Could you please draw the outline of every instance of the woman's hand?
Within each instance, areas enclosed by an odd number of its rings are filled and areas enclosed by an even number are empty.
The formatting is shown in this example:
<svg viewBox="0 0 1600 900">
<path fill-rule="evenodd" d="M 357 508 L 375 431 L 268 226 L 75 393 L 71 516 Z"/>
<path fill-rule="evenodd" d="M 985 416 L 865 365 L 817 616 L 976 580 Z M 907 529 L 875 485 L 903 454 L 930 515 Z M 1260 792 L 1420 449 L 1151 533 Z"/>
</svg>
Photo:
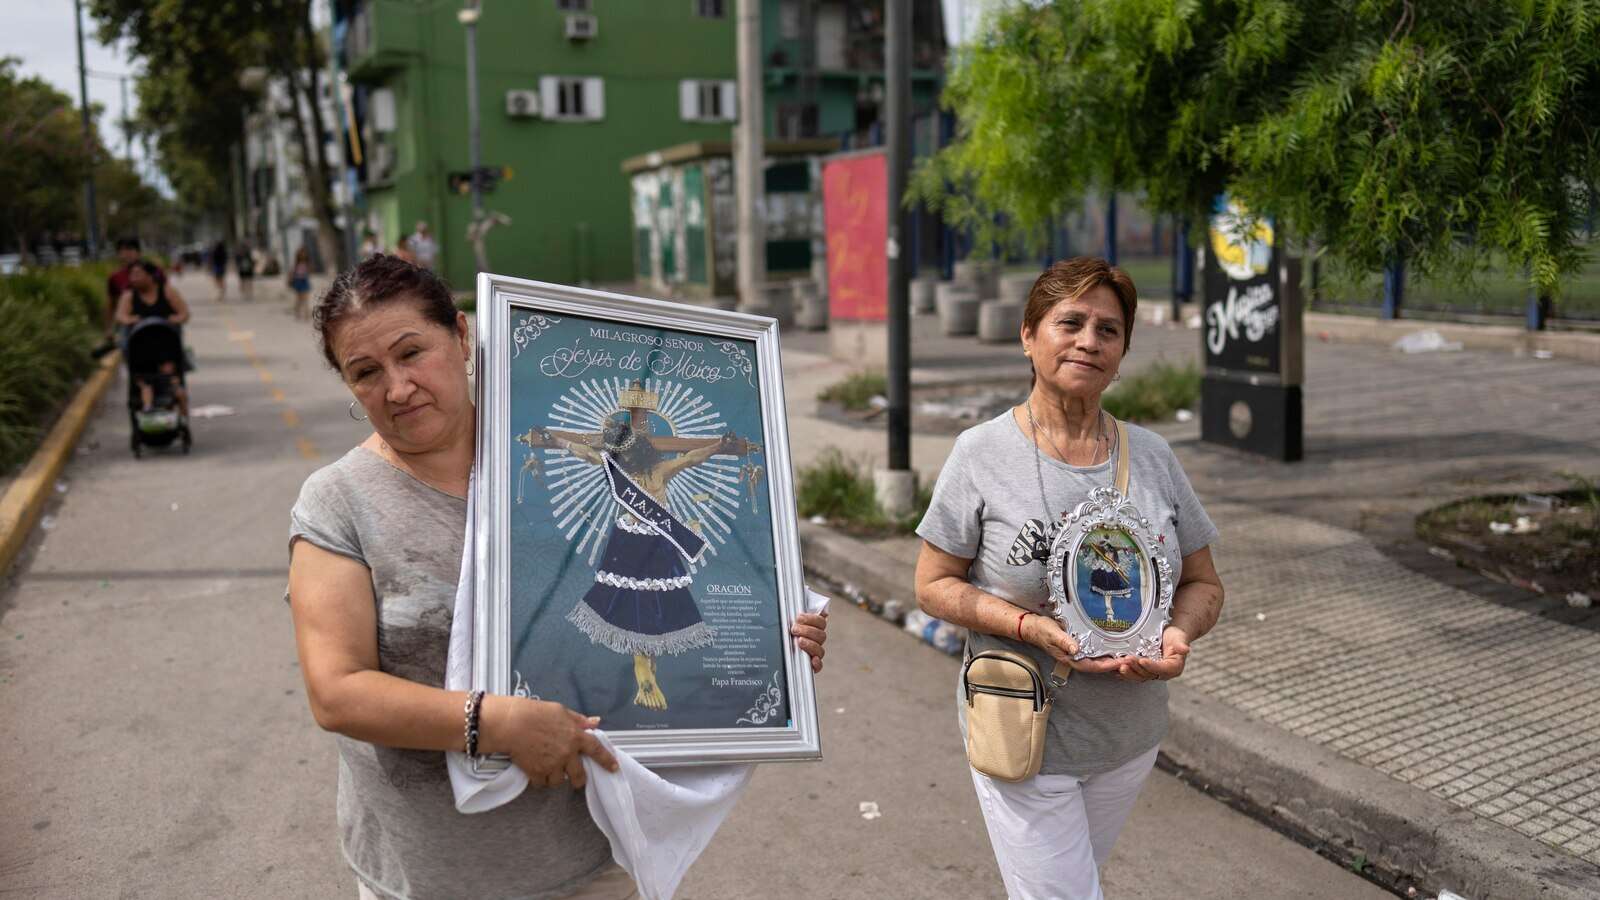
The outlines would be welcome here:
<svg viewBox="0 0 1600 900">
<path fill-rule="evenodd" d="M 822 670 L 825 651 L 823 646 L 826 640 L 827 613 L 800 613 L 791 629 L 791 633 L 795 638 L 797 646 L 811 657 L 811 666 L 815 674 Z"/>
<path fill-rule="evenodd" d="M 613 773 L 619 768 L 616 760 L 590 731 L 600 723 L 598 717 L 586 717 L 556 703 L 517 697 L 484 695 L 480 729 L 483 753 L 504 752 L 528 777 L 531 784 L 553 788 L 566 780 L 574 790 L 582 789 L 587 781 L 580 756 L 588 755 Z"/>
<path fill-rule="evenodd" d="M 1119 667 L 1125 664 L 1126 660 L 1107 657 L 1090 658 L 1079 660 L 1074 658 L 1079 649 L 1077 642 L 1072 638 L 1054 617 L 1038 614 L 1029 614 L 1022 621 L 1022 635 L 1025 641 L 1047 651 L 1056 661 L 1067 664 L 1073 671 L 1089 673 L 1108 673 L 1118 671 Z"/>
<path fill-rule="evenodd" d="M 1116 660 L 1122 664 L 1118 669 L 1118 675 L 1125 680 L 1140 682 L 1155 680 L 1170 680 L 1180 676 L 1184 670 L 1190 649 L 1190 639 L 1183 629 L 1169 624 L 1162 634 L 1162 656 L 1158 660 L 1139 657 L 1129 657 Z"/>
</svg>

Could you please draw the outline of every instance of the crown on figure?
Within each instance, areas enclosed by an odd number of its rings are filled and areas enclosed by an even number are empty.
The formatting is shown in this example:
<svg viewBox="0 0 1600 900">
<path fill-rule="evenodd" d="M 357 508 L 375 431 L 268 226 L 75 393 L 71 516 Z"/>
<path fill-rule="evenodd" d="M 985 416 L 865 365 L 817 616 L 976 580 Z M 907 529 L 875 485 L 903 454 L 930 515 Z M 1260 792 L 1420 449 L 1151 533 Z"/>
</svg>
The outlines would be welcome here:
<svg viewBox="0 0 1600 900">
<path fill-rule="evenodd" d="M 630 383 L 629 387 L 619 392 L 619 409 L 641 409 L 653 411 L 657 409 L 659 402 L 659 395 L 655 392 L 646 389 L 642 381 L 636 379 Z"/>
</svg>

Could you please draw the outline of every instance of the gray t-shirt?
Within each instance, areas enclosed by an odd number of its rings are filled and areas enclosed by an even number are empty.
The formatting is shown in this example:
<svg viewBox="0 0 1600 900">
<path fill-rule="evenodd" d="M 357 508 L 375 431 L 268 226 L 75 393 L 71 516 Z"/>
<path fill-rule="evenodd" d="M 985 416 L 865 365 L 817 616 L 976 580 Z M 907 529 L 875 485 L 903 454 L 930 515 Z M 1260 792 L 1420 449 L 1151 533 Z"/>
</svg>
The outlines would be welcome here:
<svg viewBox="0 0 1600 900">
<path fill-rule="evenodd" d="M 542 898 L 566 896 L 610 865 L 610 847 L 588 812 L 583 793 L 530 786 L 517 800 L 489 812 L 467 815 L 456 812 L 443 752 L 396 749 L 338 735 L 337 817 L 345 856 L 363 882 L 382 898 Z M 435 490 L 360 446 L 308 478 L 291 513 L 290 547 L 300 539 L 359 562 L 370 570 L 377 609 L 377 639 L 381 671 L 442 688 L 466 521 L 466 501 Z"/>
<path fill-rule="evenodd" d="M 916 533 L 950 555 L 973 560 L 967 577 L 974 586 L 1032 612 L 1050 614 L 1052 607 L 1044 563 L 1014 550 L 1041 527 L 1085 500 L 1091 488 L 1113 484 L 1112 462 L 1086 467 L 1069 466 L 1041 452 L 1036 470 L 1034 446 L 1009 411 L 960 435 L 937 481 L 930 506 Z M 1133 683 L 1108 675 L 1074 672 L 1054 702 L 1040 774 L 1094 775 L 1112 770 L 1158 745 L 1167 728 L 1167 685 L 1163 682 Z M 1176 579 L 1181 579 L 1181 557 L 1210 545 L 1218 533 L 1165 440 L 1147 429 L 1128 425 L 1131 500 L 1151 522 Z M 971 650 L 1005 649 L 1030 653 L 1046 673 L 1055 665 L 1047 653 L 1032 645 L 974 631 L 968 636 Z M 965 697 L 958 680 L 958 708 L 964 712 Z M 1043 477 L 1045 497 L 1041 500 L 1040 473 Z"/>
</svg>

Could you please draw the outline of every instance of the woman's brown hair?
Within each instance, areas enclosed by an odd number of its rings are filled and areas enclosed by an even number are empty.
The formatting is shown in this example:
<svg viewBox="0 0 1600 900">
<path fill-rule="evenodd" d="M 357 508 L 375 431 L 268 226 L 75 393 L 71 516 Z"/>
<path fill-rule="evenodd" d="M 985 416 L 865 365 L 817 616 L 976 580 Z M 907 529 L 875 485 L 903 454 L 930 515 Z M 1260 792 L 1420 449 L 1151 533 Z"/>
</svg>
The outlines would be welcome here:
<svg viewBox="0 0 1600 900">
<path fill-rule="evenodd" d="M 443 279 L 431 271 L 392 255 L 377 254 L 339 275 L 312 311 L 312 323 L 327 362 L 336 372 L 340 368 L 332 346 L 334 333 L 346 318 L 397 300 L 415 303 L 424 318 L 452 332 L 456 326 L 457 307 L 449 287 Z"/>
<path fill-rule="evenodd" d="M 1124 354 L 1130 348 L 1137 307 L 1137 291 L 1133 280 L 1122 270 L 1100 257 L 1080 256 L 1054 263 L 1037 278 L 1029 292 L 1024 313 L 1024 327 L 1030 334 L 1035 332 L 1047 314 L 1062 300 L 1077 300 L 1096 287 L 1107 286 L 1116 297 L 1124 319 Z"/>
</svg>

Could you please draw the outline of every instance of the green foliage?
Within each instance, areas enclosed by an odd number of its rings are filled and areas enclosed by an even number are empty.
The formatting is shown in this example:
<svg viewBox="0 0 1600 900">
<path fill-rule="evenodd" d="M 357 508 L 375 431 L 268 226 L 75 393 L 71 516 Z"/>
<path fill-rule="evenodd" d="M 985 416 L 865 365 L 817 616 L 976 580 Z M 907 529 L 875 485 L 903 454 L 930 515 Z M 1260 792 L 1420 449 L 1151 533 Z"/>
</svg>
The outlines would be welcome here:
<svg viewBox="0 0 1600 900">
<path fill-rule="evenodd" d="M 801 467 L 797 473 L 797 510 L 802 519 L 821 515 L 833 525 L 859 532 L 884 533 L 910 533 L 921 520 L 931 499 L 931 489 L 920 488 L 913 512 L 899 520 L 889 518 L 877 503 L 872 477 L 861 462 L 846 456 L 837 449 L 829 449 L 812 465 Z"/>
<path fill-rule="evenodd" d="M 106 274 L 102 266 L 79 269 L 57 269 L 0 278 L 0 345 L 6 349 L 0 356 L 0 472 L 8 472 L 26 461 L 58 410 L 93 364 L 88 351 L 99 334 L 104 298 L 97 280 Z"/>
<path fill-rule="evenodd" d="M 82 183 L 90 158 L 84 146 L 80 114 L 72 99 L 36 76 L 19 77 L 16 72 L 17 59 L 0 57 L 0 185 L 6 186 L 0 193 L 0 242 L 18 241 L 26 251 L 27 242 L 58 230 L 80 231 L 82 220 Z"/>
<path fill-rule="evenodd" d="M 887 394 L 887 385 L 884 373 L 875 371 L 852 374 L 843 380 L 827 387 L 818 393 L 817 400 L 838 403 L 848 410 L 862 410 L 868 408 L 872 397 Z"/>
<path fill-rule="evenodd" d="M 1139 373 L 1126 378 L 1102 396 L 1102 406 L 1110 414 L 1125 421 L 1152 422 L 1168 419 L 1179 409 L 1192 409 L 1199 399 L 1200 372 L 1192 362 L 1179 367 L 1161 360 Z"/>
<path fill-rule="evenodd" d="M 1492 0 L 1466 4 L 1419 0 L 1060 0 L 1002 5 L 988 20 L 987 35 L 955 59 L 944 100 L 961 118 L 959 139 L 918 169 L 914 195 L 980 232 L 979 247 L 995 232 L 994 213 L 1005 212 L 1007 237 L 1040 235 L 1046 223 L 1094 189 L 1141 190 L 1155 211 L 1204 219 L 1215 196 L 1226 190 L 1294 235 L 1330 247 L 1352 267 L 1371 272 L 1401 254 L 1418 275 L 1447 270 L 1469 274 L 1482 254 L 1500 254 L 1549 292 L 1583 262 L 1576 234 L 1593 215 L 1600 192 L 1600 0 Z"/>
</svg>

